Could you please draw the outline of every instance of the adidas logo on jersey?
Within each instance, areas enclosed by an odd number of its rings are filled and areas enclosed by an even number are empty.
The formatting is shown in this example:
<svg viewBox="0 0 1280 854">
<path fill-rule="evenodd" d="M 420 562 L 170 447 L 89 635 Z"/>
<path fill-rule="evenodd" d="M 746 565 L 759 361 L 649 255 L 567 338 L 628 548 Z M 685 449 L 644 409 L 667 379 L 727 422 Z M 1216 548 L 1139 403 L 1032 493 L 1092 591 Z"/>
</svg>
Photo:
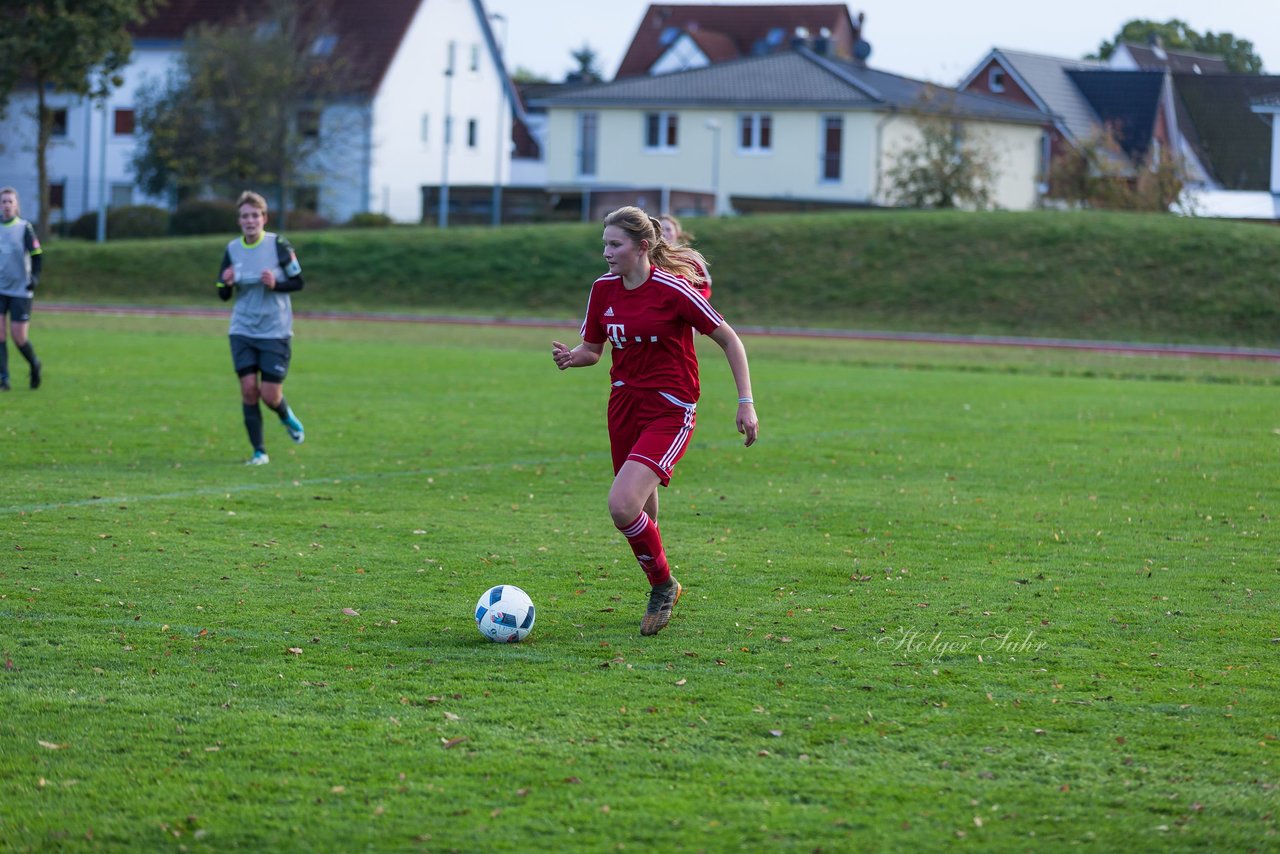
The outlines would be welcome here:
<svg viewBox="0 0 1280 854">
<path fill-rule="evenodd" d="M 614 312 L 611 306 L 606 309 L 603 316 L 608 317 L 614 317 Z"/>
</svg>

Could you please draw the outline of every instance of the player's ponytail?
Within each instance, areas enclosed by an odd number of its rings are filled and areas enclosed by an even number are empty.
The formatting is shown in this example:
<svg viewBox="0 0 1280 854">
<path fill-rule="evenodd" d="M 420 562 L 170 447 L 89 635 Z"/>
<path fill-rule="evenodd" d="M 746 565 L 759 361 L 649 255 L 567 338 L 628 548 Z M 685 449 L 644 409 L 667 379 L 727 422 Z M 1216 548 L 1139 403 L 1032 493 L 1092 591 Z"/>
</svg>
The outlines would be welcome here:
<svg viewBox="0 0 1280 854">
<path fill-rule="evenodd" d="M 684 278 L 696 287 L 704 284 L 703 270 L 707 268 L 707 261 L 698 251 L 686 246 L 673 246 L 662 237 L 661 222 L 635 206 L 624 206 L 613 211 L 604 218 L 604 227 L 615 226 L 621 229 L 636 242 L 647 241 L 649 245 L 648 257 L 651 263 Z"/>
</svg>

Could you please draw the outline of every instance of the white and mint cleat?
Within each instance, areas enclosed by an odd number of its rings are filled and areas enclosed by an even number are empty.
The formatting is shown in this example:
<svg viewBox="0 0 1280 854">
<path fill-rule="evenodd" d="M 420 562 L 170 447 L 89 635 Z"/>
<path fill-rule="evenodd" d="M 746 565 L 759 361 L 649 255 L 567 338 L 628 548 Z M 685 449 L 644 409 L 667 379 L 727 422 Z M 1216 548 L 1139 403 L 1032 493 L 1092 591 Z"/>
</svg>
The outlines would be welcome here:
<svg viewBox="0 0 1280 854">
<path fill-rule="evenodd" d="M 302 444 L 305 439 L 304 427 L 301 421 L 296 417 L 290 408 L 287 413 L 287 418 L 282 421 L 283 424 L 290 437 L 295 444 Z"/>
<path fill-rule="evenodd" d="M 264 451 L 255 451 L 252 457 L 246 461 L 245 465 L 256 466 L 265 465 L 269 463 L 269 456 Z"/>
</svg>

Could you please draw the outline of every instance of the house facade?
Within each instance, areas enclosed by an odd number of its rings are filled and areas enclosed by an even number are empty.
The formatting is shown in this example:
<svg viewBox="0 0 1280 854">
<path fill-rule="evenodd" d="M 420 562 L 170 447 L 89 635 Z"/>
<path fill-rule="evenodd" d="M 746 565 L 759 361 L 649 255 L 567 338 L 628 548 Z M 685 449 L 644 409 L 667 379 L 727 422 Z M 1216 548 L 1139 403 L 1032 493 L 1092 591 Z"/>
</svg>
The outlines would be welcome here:
<svg viewBox="0 0 1280 854">
<path fill-rule="evenodd" d="M 360 211 L 381 212 L 403 223 L 437 219 L 442 188 L 488 188 L 509 182 L 511 121 L 521 105 L 502 61 L 500 48 L 481 0 L 334 0 L 331 8 L 335 23 L 332 39 L 319 39 L 315 48 L 350 56 L 361 71 L 352 89 L 314 112 L 310 132 L 318 137 L 288 206 L 314 210 L 333 222 L 344 222 Z M 141 88 L 163 83 L 177 66 L 184 36 L 198 24 L 227 24 L 254 7 L 245 0 L 169 0 L 152 19 L 135 27 L 132 60 L 122 75 L 124 83 L 101 102 L 53 93 L 46 100 L 55 111 L 55 133 L 47 152 L 53 222 L 70 221 L 102 207 L 141 204 L 168 206 L 170 199 L 148 198 L 134 182 L 131 163 L 137 148 L 135 108 Z M 17 92 L 0 127 L 0 174 L 22 194 L 24 215 L 37 215 L 34 93 Z"/>
<path fill-rule="evenodd" d="M 675 73 L 626 78 L 529 102 L 547 110 L 547 171 L 551 188 L 587 193 L 601 200 L 590 212 L 629 200 L 649 208 L 679 208 L 672 197 L 686 201 L 685 213 L 726 213 L 779 206 L 873 206 L 894 203 L 887 176 L 901 154 L 920 140 L 922 122 L 931 116 L 962 124 L 966 138 L 982 142 L 998 165 L 992 201 L 997 207 L 1015 210 L 1034 208 L 1043 165 L 1040 154 L 1047 115 L 1036 109 L 944 89 L 815 52 L 808 45 L 796 44 L 784 52 L 723 62 Z"/>
<path fill-rule="evenodd" d="M 1273 129 L 1264 124 L 1267 97 L 1280 95 L 1280 76 L 1229 74 L 1221 58 L 1162 49 L 1160 45 L 1120 45 L 1108 62 L 1069 59 L 997 48 L 984 57 L 962 81 L 959 88 L 1020 104 L 1033 104 L 1052 116 L 1053 124 L 1047 155 L 1050 159 L 1106 133 L 1119 144 L 1111 155 L 1120 174 L 1133 174 L 1173 156 L 1185 172 L 1186 190 L 1176 208 L 1194 214 L 1247 218 L 1276 218 L 1275 176 Z"/>
<path fill-rule="evenodd" d="M 655 3 L 648 7 L 618 68 L 615 79 L 668 73 L 702 67 L 720 62 L 787 51 L 797 32 L 814 40 L 820 52 L 845 60 L 866 60 L 871 46 L 862 39 L 864 16 L 851 17 L 847 4 L 687 4 Z"/>
</svg>

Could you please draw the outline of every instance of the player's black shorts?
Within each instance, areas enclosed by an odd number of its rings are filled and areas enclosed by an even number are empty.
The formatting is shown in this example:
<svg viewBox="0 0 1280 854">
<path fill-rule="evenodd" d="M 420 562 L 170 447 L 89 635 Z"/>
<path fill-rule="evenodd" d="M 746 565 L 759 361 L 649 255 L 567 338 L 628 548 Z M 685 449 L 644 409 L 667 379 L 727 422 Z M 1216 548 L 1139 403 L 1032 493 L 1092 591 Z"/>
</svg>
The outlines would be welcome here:
<svg viewBox="0 0 1280 854">
<path fill-rule="evenodd" d="M 255 338 L 234 334 L 229 336 L 233 363 L 238 376 L 243 376 L 260 373 L 263 381 L 267 382 L 282 383 L 287 375 L 291 357 L 291 339 L 273 339 Z"/>
<path fill-rule="evenodd" d="M 12 323 L 24 323 L 30 320 L 33 298 L 29 296 L 25 297 L 0 294 L 0 319 L 7 313 Z"/>
</svg>

